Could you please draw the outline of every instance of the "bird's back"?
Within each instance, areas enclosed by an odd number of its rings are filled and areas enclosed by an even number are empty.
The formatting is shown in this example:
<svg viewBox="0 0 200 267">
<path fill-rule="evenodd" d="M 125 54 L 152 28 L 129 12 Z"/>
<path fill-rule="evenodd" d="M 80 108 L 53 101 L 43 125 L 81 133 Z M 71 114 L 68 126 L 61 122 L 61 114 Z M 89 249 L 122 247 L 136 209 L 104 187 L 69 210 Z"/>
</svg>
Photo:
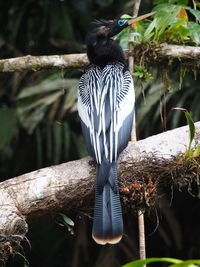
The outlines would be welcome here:
<svg viewBox="0 0 200 267">
<path fill-rule="evenodd" d="M 80 79 L 78 95 L 78 110 L 81 121 L 83 133 L 89 153 L 96 160 L 97 164 L 95 192 L 95 200 L 94 217 L 92 235 L 95 241 L 100 244 L 104 244 L 108 243 L 113 244 L 119 242 L 123 234 L 123 223 L 119 191 L 117 181 L 117 158 L 122 151 L 127 145 L 131 132 L 134 114 L 134 91 L 132 77 L 127 69 L 123 52 L 120 46 L 113 41 L 110 37 L 121 31 L 119 24 L 115 21 L 113 22 L 102 22 L 96 25 L 89 33 L 87 37 L 87 52 L 90 64 Z"/>
<path fill-rule="evenodd" d="M 134 101 L 134 91 L 132 78 L 129 72 L 122 63 L 116 62 L 112 62 L 101 68 L 93 64 L 88 68 L 81 78 L 79 84 L 78 105 L 79 115 L 82 121 L 83 132 L 90 155 L 95 158 L 98 163 L 101 163 L 103 157 L 105 156 L 111 162 L 117 159 L 118 155 L 127 145 L 131 130 L 132 124 Z"/>
</svg>

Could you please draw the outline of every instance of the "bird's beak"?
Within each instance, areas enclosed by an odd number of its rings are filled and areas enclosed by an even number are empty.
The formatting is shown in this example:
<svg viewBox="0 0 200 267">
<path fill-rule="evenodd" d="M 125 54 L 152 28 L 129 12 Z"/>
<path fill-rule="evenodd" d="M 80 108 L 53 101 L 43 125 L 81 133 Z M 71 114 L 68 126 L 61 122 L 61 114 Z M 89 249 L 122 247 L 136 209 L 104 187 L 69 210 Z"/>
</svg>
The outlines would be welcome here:
<svg viewBox="0 0 200 267">
<path fill-rule="evenodd" d="M 154 12 L 150 12 L 152 13 L 148 13 L 144 15 L 140 16 L 139 17 L 128 20 L 128 24 L 130 25 L 135 24 L 135 23 L 144 19 L 156 13 Z"/>
</svg>

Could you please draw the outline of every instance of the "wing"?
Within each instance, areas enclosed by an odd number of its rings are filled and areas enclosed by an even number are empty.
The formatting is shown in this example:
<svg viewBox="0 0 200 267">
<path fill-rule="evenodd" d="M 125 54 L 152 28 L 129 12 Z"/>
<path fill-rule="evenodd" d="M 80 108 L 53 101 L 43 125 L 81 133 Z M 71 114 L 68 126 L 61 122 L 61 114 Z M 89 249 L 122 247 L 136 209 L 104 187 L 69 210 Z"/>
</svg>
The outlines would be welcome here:
<svg viewBox="0 0 200 267">
<path fill-rule="evenodd" d="M 96 66 L 92 65 L 80 79 L 78 98 L 78 108 L 80 119 L 81 117 L 82 128 L 88 150 L 91 156 L 94 157 L 99 165 L 103 160 L 116 161 L 119 154 L 126 146 L 130 137 L 132 127 L 134 108 L 135 97 L 132 79 L 130 73 L 127 71 L 124 72 L 124 66 L 119 63 L 107 64 L 102 70 Z"/>
<path fill-rule="evenodd" d="M 100 91 L 101 69 L 95 65 L 91 65 L 82 76 L 79 83 L 78 98 L 78 112 L 81 120 L 82 130 L 88 151 L 91 156 L 99 163 L 101 162 L 101 158 L 102 142 L 98 135 L 98 130 L 100 122 L 99 111 L 98 105 L 99 106 Z"/>
<path fill-rule="evenodd" d="M 117 156 L 125 149 L 130 139 L 130 137 L 133 125 L 135 118 L 135 94 L 133 82 L 132 77 L 129 71 L 125 71 L 123 74 L 123 83 L 122 87 L 119 87 L 117 97 L 118 108 L 117 111 L 117 133 L 118 138 L 117 143 Z"/>
</svg>

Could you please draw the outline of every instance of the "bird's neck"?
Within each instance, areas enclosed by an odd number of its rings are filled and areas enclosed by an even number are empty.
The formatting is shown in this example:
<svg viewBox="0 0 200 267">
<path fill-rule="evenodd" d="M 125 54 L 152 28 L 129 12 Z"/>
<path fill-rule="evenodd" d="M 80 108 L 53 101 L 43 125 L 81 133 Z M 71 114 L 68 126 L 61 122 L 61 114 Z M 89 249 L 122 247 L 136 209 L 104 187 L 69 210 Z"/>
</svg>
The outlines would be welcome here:
<svg viewBox="0 0 200 267">
<path fill-rule="evenodd" d="M 103 67 L 112 62 L 119 62 L 125 65 L 126 65 L 125 60 L 124 54 L 122 48 L 111 39 L 107 39 L 109 40 L 103 40 L 98 42 L 94 44 L 88 44 L 87 49 L 87 53 L 90 63 L 94 64 L 100 67 Z"/>
</svg>

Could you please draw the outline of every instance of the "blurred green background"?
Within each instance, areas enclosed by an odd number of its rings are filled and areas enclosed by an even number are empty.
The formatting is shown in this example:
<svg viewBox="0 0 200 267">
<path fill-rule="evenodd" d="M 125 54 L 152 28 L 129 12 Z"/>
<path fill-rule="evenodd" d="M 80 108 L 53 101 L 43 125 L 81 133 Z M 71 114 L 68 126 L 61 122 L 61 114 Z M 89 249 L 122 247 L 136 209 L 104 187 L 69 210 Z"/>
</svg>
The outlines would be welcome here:
<svg viewBox="0 0 200 267">
<path fill-rule="evenodd" d="M 16 73 L 0 73 L 0 181 L 47 166 L 80 158 L 88 154 L 83 141 L 76 105 L 77 97 L 76 93 L 79 79 L 84 70 L 80 69 L 51 70 Z M 102 18 L 106 19 L 119 18 L 123 13 L 132 14 L 133 1 L 111 0 L 76 0 L 72 1 L 64 0 L 13 0 L 0 2 L 0 59 L 29 55 L 44 55 L 65 54 L 85 52 L 86 48 L 84 42 L 86 33 L 92 20 Z M 24 253 L 31 266 L 50 267 L 87 266 L 119 266 L 138 257 L 137 220 L 135 214 L 125 214 L 125 238 L 121 243 L 115 246 L 103 247 L 96 245 L 91 238 L 91 220 L 87 216 L 75 211 L 68 211 L 67 215 L 75 221 L 74 235 L 70 234 L 67 229 L 56 224 L 54 217 L 50 216 L 34 220 L 30 223 L 28 237 L 31 244 L 31 249 L 24 241 Z M 180 84 L 180 70 L 179 65 L 176 61 L 168 70 L 168 76 L 162 79 L 164 66 L 159 66 L 159 70 L 155 68 L 151 68 L 152 78 L 144 83 L 135 78 L 137 101 L 137 133 L 139 139 L 161 132 L 166 129 L 171 129 L 185 124 L 184 116 L 177 112 L 171 112 L 171 108 L 177 106 L 188 109 L 195 122 L 200 119 L 200 93 L 199 84 L 200 80 L 198 70 L 186 74 Z M 158 207 L 147 214 L 146 221 L 147 257 L 158 256 L 184 258 L 200 258 L 200 220 L 198 215 L 200 206 L 199 200 L 188 194 L 187 190 L 180 192 L 176 189 L 166 188 L 165 197 L 159 201 Z M 168 1 L 153 0 L 141 1 L 140 14 L 150 12 L 155 4 Z M 27 266 L 22 256 L 18 255 L 10 259 L 6 266 Z M 186 4 L 190 1 L 171 1 Z M 164 82 L 170 78 L 170 87 Z"/>
</svg>

